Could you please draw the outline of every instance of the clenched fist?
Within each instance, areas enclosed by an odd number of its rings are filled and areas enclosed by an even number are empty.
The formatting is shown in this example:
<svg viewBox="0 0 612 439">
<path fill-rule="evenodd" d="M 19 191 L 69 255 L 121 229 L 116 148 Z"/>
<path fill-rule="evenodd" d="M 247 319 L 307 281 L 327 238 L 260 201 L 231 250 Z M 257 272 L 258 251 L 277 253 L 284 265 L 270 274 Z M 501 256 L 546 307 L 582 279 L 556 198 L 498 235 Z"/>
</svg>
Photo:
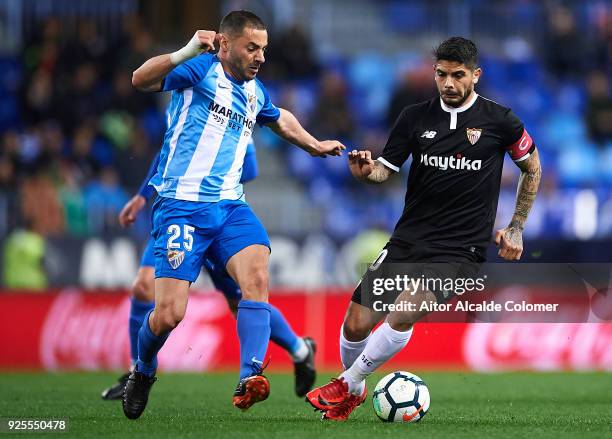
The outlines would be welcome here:
<svg viewBox="0 0 612 439">
<path fill-rule="evenodd" d="M 499 248 L 498 255 L 508 261 L 519 260 L 523 251 L 522 232 L 521 228 L 510 226 L 496 231 L 495 242 Z"/>
<path fill-rule="evenodd" d="M 204 52 L 215 51 L 215 43 L 220 39 L 220 34 L 218 34 L 214 31 L 202 30 L 198 30 L 187 44 L 179 50 L 170 54 L 170 59 L 173 64 L 176 65 L 195 57 Z"/>
</svg>

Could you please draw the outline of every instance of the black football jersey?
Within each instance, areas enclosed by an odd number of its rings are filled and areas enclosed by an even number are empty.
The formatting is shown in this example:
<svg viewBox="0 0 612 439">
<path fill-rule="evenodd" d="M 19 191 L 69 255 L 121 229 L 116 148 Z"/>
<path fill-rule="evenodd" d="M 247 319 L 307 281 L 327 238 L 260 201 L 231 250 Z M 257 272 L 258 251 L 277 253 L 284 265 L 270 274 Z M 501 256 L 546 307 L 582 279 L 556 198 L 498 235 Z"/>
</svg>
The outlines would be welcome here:
<svg viewBox="0 0 612 439">
<path fill-rule="evenodd" d="M 390 243 L 422 250 L 426 253 L 435 253 L 451 255 L 477 255 L 484 259 L 485 250 L 490 241 L 496 213 L 504 158 L 504 154 L 509 153 L 514 161 L 525 160 L 535 150 L 535 145 L 521 122 L 511 110 L 483 97 L 475 95 L 460 108 L 447 107 L 439 98 L 406 107 L 396 121 L 379 161 L 396 172 L 411 155 L 413 160 L 409 172 L 404 211 L 396 226 Z"/>
</svg>

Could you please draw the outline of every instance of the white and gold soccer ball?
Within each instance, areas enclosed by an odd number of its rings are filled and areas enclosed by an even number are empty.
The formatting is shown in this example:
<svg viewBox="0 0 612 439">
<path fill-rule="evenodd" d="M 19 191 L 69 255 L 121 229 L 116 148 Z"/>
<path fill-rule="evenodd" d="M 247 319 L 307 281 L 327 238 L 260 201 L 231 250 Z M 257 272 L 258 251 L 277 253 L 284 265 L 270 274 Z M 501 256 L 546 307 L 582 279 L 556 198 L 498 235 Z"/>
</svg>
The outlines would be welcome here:
<svg viewBox="0 0 612 439">
<path fill-rule="evenodd" d="M 404 371 L 396 371 L 386 376 L 379 381 L 374 391 L 372 400 L 375 413 L 383 422 L 416 422 L 422 419 L 428 411 L 430 406 L 430 396 L 428 388 L 424 381 L 419 377 L 411 373 Z"/>
</svg>

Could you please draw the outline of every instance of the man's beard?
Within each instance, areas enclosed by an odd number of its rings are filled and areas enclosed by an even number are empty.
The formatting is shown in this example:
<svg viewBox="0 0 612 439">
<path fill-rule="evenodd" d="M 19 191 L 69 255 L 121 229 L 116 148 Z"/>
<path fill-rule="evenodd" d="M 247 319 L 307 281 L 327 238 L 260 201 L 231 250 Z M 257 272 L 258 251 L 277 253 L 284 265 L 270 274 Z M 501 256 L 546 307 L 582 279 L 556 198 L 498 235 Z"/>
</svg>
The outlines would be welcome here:
<svg viewBox="0 0 612 439">
<path fill-rule="evenodd" d="M 472 88 L 466 89 L 460 101 L 447 102 L 444 98 L 444 97 L 441 96 L 444 103 L 449 106 L 451 107 L 458 108 L 462 106 L 465 102 L 473 90 L 473 86 Z"/>
</svg>

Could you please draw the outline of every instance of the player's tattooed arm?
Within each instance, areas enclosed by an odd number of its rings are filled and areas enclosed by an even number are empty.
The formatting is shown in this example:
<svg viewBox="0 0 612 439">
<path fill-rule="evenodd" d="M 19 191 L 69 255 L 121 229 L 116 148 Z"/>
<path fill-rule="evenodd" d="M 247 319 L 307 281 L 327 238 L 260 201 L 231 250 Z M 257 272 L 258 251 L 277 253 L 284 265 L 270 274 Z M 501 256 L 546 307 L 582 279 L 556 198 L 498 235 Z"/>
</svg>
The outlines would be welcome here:
<svg viewBox="0 0 612 439">
<path fill-rule="evenodd" d="M 354 150 L 349 153 L 349 167 L 352 174 L 356 179 L 371 184 L 379 184 L 387 180 L 394 171 L 388 168 L 379 161 L 372 160 L 371 151 L 360 151 Z"/>
<path fill-rule="evenodd" d="M 297 119 L 290 111 L 279 108 L 280 114 L 279 118 L 273 122 L 266 125 L 278 135 L 287 141 L 299 147 L 313 156 L 324 157 L 328 155 L 336 156 L 341 155 L 345 147 L 342 143 L 332 140 L 319 141 L 303 128 Z"/>
<path fill-rule="evenodd" d="M 537 149 L 535 149 L 531 156 L 525 160 L 517 163 L 517 165 L 521 170 L 518 186 L 515 211 L 508 227 L 497 231 L 495 239 L 496 244 L 500 247 L 498 254 L 506 260 L 516 260 L 520 259 L 523 250 L 522 233 L 527 218 L 537 194 L 541 177 L 541 166 Z"/>
<path fill-rule="evenodd" d="M 516 164 L 521 170 L 518 186 L 516 205 L 514 214 L 511 221 L 510 226 L 518 228 L 522 231 L 527 218 L 536 197 L 542 173 L 541 166 L 537 149 L 535 149 L 529 158 Z"/>
</svg>

